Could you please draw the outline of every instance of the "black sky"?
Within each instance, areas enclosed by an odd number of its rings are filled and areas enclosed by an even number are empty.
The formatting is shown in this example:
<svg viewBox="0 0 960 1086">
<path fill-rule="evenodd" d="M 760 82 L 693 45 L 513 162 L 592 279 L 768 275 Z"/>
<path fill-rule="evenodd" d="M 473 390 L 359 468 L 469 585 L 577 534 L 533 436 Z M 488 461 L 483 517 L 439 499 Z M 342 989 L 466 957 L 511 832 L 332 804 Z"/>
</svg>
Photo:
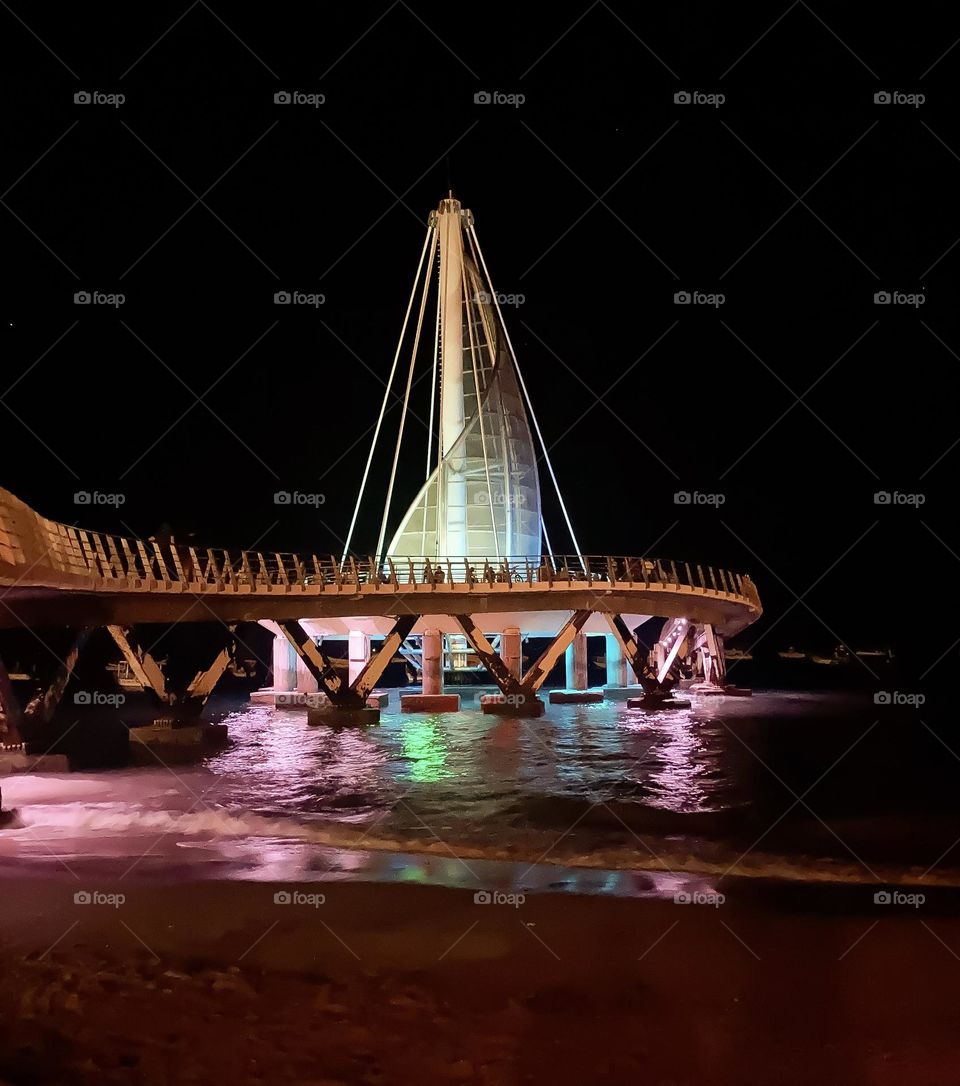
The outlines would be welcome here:
<svg viewBox="0 0 960 1086">
<path fill-rule="evenodd" d="M 473 214 L 497 289 L 526 297 L 506 318 L 585 552 L 652 553 L 748 570 L 760 586 L 777 643 L 893 642 L 928 663 L 951 647 L 960 546 L 952 502 L 957 440 L 960 135 L 957 106 L 960 18 L 951 4 L 922 4 L 888 14 L 859 4 L 758 6 L 610 4 L 446 7 L 422 5 L 85 5 L 0 8 L 3 48 L 2 348 L 0 482 L 50 518 L 147 536 L 165 522 L 205 544 L 340 552 L 367 449 L 377 412 L 429 212 L 449 183 Z M 382 457 L 355 541 L 363 553 L 373 546 L 387 469 Z M 417 490 L 424 460 L 419 442 L 402 465 L 400 506 Z M 275 507 L 275 490 L 323 492 L 322 509 Z M 122 510 L 77 508 L 77 490 L 125 494 Z M 324 293 L 318 309 L 273 305 L 276 290 Z M 678 490 L 724 494 L 721 509 L 676 506 Z M 678 290 L 724 293 L 721 308 L 674 305 Z M 922 292 L 923 307 L 874 305 L 875 291 Z M 73 304 L 82 290 L 124 293 L 122 308 Z M 875 505 L 875 491 L 923 494 L 922 508 Z M 325 95 L 322 107 L 274 104 L 277 90 Z M 73 103 L 78 90 L 126 96 L 121 107 Z M 722 106 L 674 104 L 676 91 L 725 95 Z M 522 106 L 475 104 L 476 91 L 525 95 Z M 922 106 L 874 103 L 878 91 L 925 95 Z"/>
</svg>

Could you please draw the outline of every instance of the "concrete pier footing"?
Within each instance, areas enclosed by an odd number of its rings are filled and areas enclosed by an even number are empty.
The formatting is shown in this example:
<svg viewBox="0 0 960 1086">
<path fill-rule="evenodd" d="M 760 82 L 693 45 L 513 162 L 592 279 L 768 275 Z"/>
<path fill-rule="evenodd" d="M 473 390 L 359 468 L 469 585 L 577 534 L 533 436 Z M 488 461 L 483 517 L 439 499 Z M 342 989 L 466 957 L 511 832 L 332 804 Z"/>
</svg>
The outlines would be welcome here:
<svg viewBox="0 0 960 1086">
<path fill-rule="evenodd" d="M 401 712 L 418 712 L 435 713 L 458 712 L 461 707 L 461 699 L 459 694 L 440 693 L 436 694 L 425 693 L 417 694 L 400 694 L 400 704 Z"/>
<path fill-rule="evenodd" d="M 368 707 L 354 708 L 338 708 L 331 705 L 307 709 L 307 723 L 311 726 L 362 726 L 378 724 L 380 720 L 380 709 Z"/>
<path fill-rule="evenodd" d="M 691 707 L 692 703 L 688 700 L 669 697 L 663 698 L 652 696 L 627 698 L 627 708 L 632 709 L 682 709 Z"/>
<path fill-rule="evenodd" d="M 30 754 L 23 750 L 5 750 L 0 752 L 0 776 L 17 774 L 50 773 L 65 773 L 70 771 L 67 756 L 59 754 Z"/>
<path fill-rule="evenodd" d="M 533 695 L 507 696 L 500 694 L 485 694 L 480 697 L 480 708 L 483 713 L 515 717 L 541 717 L 545 711 L 545 704 L 541 699 Z"/>
<path fill-rule="evenodd" d="M 161 763 L 187 761 L 201 757 L 212 750 L 225 746 L 230 741 L 226 724 L 198 722 L 184 724 L 176 720 L 161 718 L 150 725 L 129 729 L 129 748 L 132 761 L 140 765 L 157 765 L 158 758 Z"/>
<path fill-rule="evenodd" d="M 604 699 L 604 692 L 600 690 L 554 690 L 549 692 L 549 704 L 589 704 L 602 703 Z"/>
<path fill-rule="evenodd" d="M 638 684 L 633 685 L 608 685 L 603 688 L 603 693 L 606 700 L 611 701 L 625 701 L 631 698 L 643 697 L 644 693 L 643 687 Z"/>
</svg>

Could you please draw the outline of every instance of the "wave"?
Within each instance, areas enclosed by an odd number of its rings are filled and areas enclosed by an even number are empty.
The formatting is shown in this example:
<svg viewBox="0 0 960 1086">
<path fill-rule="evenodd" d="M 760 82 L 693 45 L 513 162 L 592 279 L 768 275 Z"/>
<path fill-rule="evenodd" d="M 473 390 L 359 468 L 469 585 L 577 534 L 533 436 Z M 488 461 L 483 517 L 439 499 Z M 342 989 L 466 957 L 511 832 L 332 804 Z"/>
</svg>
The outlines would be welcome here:
<svg viewBox="0 0 960 1086">
<path fill-rule="evenodd" d="M 131 837 L 147 834 L 207 840 L 232 839 L 287 839 L 330 848 L 430 855 L 480 861 L 502 861 L 532 866 L 546 864 L 575 868 L 678 873 L 716 878 L 729 877 L 827 883 L 960 887 L 960 869 L 928 872 L 918 865 L 875 863 L 869 871 L 861 865 L 831 858 L 756 852 L 745 853 L 727 843 L 649 834 L 636 835 L 636 844 L 584 849 L 583 845 L 557 840 L 556 833 L 535 830 L 517 834 L 512 841 L 494 843 L 457 840 L 452 834 L 443 840 L 413 837 L 375 822 L 366 829 L 336 821 L 302 823 L 293 819 L 214 809 L 188 812 L 133 810 L 112 805 L 96 806 L 72 804 L 15 812 L 16 820 L 4 830 L 12 838 L 22 831 L 34 837 L 45 832 L 57 838 L 79 838 L 89 835 Z"/>
</svg>

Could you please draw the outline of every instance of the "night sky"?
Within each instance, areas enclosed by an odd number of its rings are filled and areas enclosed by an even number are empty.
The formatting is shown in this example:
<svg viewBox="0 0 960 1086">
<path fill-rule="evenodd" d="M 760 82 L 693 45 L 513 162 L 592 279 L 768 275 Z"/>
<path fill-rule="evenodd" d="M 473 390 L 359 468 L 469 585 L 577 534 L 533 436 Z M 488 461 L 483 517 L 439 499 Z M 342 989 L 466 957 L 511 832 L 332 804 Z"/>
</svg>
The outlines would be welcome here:
<svg viewBox="0 0 960 1086">
<path fill-rule="evenodd" d="M 918 675 L 943 653 L 931 680 L 954 670 L 960 547 L 953 502 L 960 337 L 956 300 L 960 229 L 959 21 L 953 5 L 929 3 L 886 15 L 860 5 L 492 5 L 354 4 L 29 6 L 0 7 L 3 97 L 1 484 L 47 516 L 83 526 L 148 536 L 165 522 L 202 545 L 340 553 L 425 231 L 426 216 L 450 187 L 471 210 L 497 290 L 525 298 L 505 315 L 584 552 L 653 555 L 729 566 L 755 577 L 767 612 L 746 639 L 824 649 L 893 644 Z M 398 409 L 354 541 L 362 554 L 374 547 Z M 425 432 L 417 426 L 400 470 L 398 514 L 422 482 Z M 323 493 L 321 509 L 275 506 L 276 490 Z M 123 508 L 75 506 L 75 491 L 124 494 Z M 323 306 L 275 306 L 275 291 L 322 292 Z M 723 495 L 722 507 L 676 505 L 676 491 Z M 122 306 L 73 304 L 78 291 L 125 295 Z M 723 305 L 674 304 L 677 291 L 724 295 Z M 923 496 L 923 505 L 876 505 L 876 491 Z M 274 103 L 279 91 L 326 97 L 322 105 Z M 567 550 L 556 506 L 546 501 L 555 550 Z M 475 104 L 477 92 L 525 96 L 523 104 Z M 923 304 L 874 304 L 882 291 L 923 296 Z M 78 92 L 126 96 L 122 105 L 73 102 Z M 675 103 L 678 91 L 726 100 Z M 877 92 L 926 100 L 874 102 Z"/>
</svg>

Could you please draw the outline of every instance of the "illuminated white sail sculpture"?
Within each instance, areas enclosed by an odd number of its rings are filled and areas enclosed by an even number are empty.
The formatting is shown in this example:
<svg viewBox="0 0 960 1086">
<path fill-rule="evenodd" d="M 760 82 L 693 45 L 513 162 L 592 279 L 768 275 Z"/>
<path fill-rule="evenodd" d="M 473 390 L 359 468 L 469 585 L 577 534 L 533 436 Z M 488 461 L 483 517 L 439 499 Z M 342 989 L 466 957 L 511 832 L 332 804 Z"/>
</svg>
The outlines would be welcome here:
<svg viewBox="0 0 960 1086">
<path fill-rule="evenodd" d="M 465 227 L 469 225 L 468 215 L 455 200 L 445 200 L 437 213 L 439 262 L 440 438 L 438 444 L 438 460 L 421 492 L 406 513 L 387 551 L 391 556 L 538 557 L 541 553 L 541 519 L 540 492 L 534 445 L 515 372 L 490 287 L 479 270 Z"/>
<path fill-rule="evenodd" d="M 419 301 L 399 431 L 376 552 L 378 557 L 515 558 L 541 559 L 545 543 L 536 447 L 528 418 L 529 400 L 473 227 L 473 215 L 450 196 L 430 215 L 427 234 L 347 540 L 346 557 L 396 373 L 397 365 L 418 296 Z M 432 363 L 433 377 L 425 482 L 399 524 L 388 546 L 384 547 L 415 370 L 430 297 L 436 306 Z M 533 424 L 555 486 L 556 482 L 531 406 Z M 558 488 L 557 494 L 576 553 L 580 553 Z"/>
</svg>

